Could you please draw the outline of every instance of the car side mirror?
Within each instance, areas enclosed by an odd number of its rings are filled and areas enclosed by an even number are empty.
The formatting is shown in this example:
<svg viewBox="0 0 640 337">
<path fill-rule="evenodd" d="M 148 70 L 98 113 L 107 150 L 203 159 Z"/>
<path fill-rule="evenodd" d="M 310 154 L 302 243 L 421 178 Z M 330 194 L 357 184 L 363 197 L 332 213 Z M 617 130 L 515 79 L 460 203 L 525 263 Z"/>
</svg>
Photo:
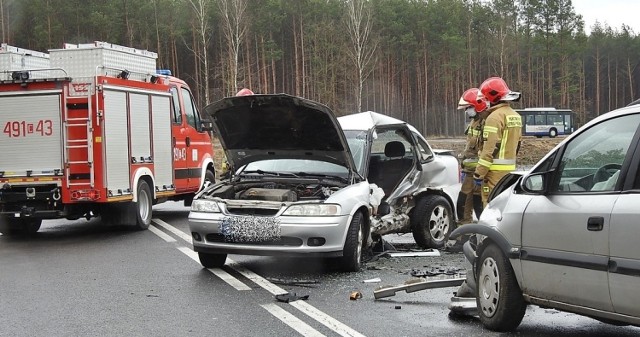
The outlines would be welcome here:
<svg viewBox="0 0 640 337">
<path fill-rule="evenodd" d="M 525 177 L 524 178 L 521 184 L 522 189 L 526 192 L 531 193 L 540 194 L 544 194 L 546 191 L 547 172 L 542 172 L 538 173 L 531 174 Z"/>
</svg>

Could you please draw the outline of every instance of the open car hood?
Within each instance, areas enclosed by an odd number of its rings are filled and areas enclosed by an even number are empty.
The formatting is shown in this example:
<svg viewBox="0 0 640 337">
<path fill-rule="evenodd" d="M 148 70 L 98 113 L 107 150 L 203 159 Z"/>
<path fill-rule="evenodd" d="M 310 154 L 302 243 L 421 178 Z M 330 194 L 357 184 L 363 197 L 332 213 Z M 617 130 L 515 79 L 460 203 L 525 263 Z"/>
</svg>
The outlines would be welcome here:
<svg viewBox="0 0 640 337">
<path fill-rule="evenodd" d="M 325 161 L 343 166 L 353 172 L 355 166 L 345 137 L 334 115 L 328 107 L 319 103 L 302 98 L 283 94 L 270 94 L 268 95 L 256 95 L 228 97 L 206 106 L 204 110 L 212 118 L 213 126 L 233 170 L 252 162 L 268 159 L 305 159 Z"/>
</svg>

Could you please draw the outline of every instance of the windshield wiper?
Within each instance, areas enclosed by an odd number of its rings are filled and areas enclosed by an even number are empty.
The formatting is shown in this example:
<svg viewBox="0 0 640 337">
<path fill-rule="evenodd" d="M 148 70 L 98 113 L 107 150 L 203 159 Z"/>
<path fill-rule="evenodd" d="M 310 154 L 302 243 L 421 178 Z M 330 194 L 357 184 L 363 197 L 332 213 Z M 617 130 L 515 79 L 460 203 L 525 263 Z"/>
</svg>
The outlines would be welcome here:
<svg viewBox="0 0 640 337">
<path fill-rule="evenodd" d="M 242 174 L 252 174 L 254 173 L 262 175 L 282 176 L 293 177 L 297 177 L 296 174 L 287 172 L 286 172 L 266 171 L 258 169 L 259 170 L 253 170 L 243 171 L 239 173 Z"/>
<path fill-rule="evenodd" d="M 348 182 L 347 178 L 337 175 L 331 175 L 316 173 L 301 172 L 297 172 L 296 175 L 302 177 L 311 177 L 328 178 L 335 179 L 339 180 L 343 182 Z"/>
</svg>

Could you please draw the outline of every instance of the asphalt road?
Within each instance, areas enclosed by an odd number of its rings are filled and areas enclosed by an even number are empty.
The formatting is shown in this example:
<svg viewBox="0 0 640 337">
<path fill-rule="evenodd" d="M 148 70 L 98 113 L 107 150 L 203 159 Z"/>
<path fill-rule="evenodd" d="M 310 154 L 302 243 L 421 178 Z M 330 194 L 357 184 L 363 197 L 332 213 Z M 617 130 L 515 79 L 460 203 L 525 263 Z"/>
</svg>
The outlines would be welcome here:
<svg viewBox="0 0 640 337">
<path fill-rule="evenodd" d="M 449 318 L 447 307 L 454 288 L 433 289 L 412 293 L 398 292 L 396 296 L 375 300 L 373 290 L 382 285 L 399 285 L 412 278 L 411 271 L 454 270 L 465 272 L 466 264 L 462 255 L 445 253 L 432 257 L 395 257 L 381 256 L 370 262 L 359 273 L 341 273 L 334 270 L 330 261 L 314 259 L 289 259 L 232 255 L 224 268 L 207 270 L 201 267 L 191 247 L 186 218 L 189 210 L 178 203 L 166 203 L 154 207 L 154 222 L 149 231 L 132 231 L 124 227 L 103 226 L 98 219 L 70 221 L 45 221 L 40 232 L 34 238 L 12 238 L 0 236 L 0 336 L 352 336 L 516 336 L 637 336 L 640 332 L 639 328 L 608 325 L 586 317 L 531 306 L 518 330 L 511 334 L 499 334 L 484 329 L 476 318 Z M 415 248 L 410 235 L 395 236 L 385 238 L 398 250 Z M 287 303 L 277 301 L 275 295 L 286 292 L 309 298 Z M 358 290 L 363 297 L 352 301 L 349 295 Z M 380 277 L 378 284 L 362 282 Z"/>
</svg>

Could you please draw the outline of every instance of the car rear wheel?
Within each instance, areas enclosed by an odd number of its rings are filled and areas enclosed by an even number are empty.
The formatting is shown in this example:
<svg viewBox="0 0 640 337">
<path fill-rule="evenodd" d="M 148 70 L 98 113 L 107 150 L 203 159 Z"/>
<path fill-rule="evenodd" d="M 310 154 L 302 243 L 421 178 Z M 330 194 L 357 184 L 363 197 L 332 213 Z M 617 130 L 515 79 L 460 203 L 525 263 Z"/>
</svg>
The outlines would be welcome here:
<svg viewBox="0 0 640 337">
<path fill-rule="evenodd" d="M 478 262 L 478 272 L 476 296 L 478 312 L 480 320 L 486 328 L 495 331 L 510 331 L 516 328 L 521 322 L 524 316 L 526 309 L 526 304 L 524 300 L 513 270 L 508 260 L 500 249 L 495 244 L 490 244 L 482 253 Z"/>
<path fill-rule="evenodd" d="M 223 266 L 224 266 L 225 262 L 226 262 L 227 254 L 215 254 L 199 252 L 198 255 L 202 266 L 206 268 L 219 268 Z"/>
<path fill-rule="evenodd" d="M 362 254 L 364 242 L 364 222 L 362 212 L 356 212 L 351 221 L 347 234 L 347 236 L 343 250 L 343 255 L 340 261 L 340 266 L 342 270 L 349 272 L 354 272 L 360 270 L 362 258 Z"/>
<path fill-rule="evenodd" d="M 443 197 L 438 195 L 428 195 L 418 200 L 411 217 L 411 226 L 414 238 L 417 244 L 423 248 L 442 248 L 447 240 L 449 235 L 452 230 L 453 220 L 450 203 Z"/>
</svg>

